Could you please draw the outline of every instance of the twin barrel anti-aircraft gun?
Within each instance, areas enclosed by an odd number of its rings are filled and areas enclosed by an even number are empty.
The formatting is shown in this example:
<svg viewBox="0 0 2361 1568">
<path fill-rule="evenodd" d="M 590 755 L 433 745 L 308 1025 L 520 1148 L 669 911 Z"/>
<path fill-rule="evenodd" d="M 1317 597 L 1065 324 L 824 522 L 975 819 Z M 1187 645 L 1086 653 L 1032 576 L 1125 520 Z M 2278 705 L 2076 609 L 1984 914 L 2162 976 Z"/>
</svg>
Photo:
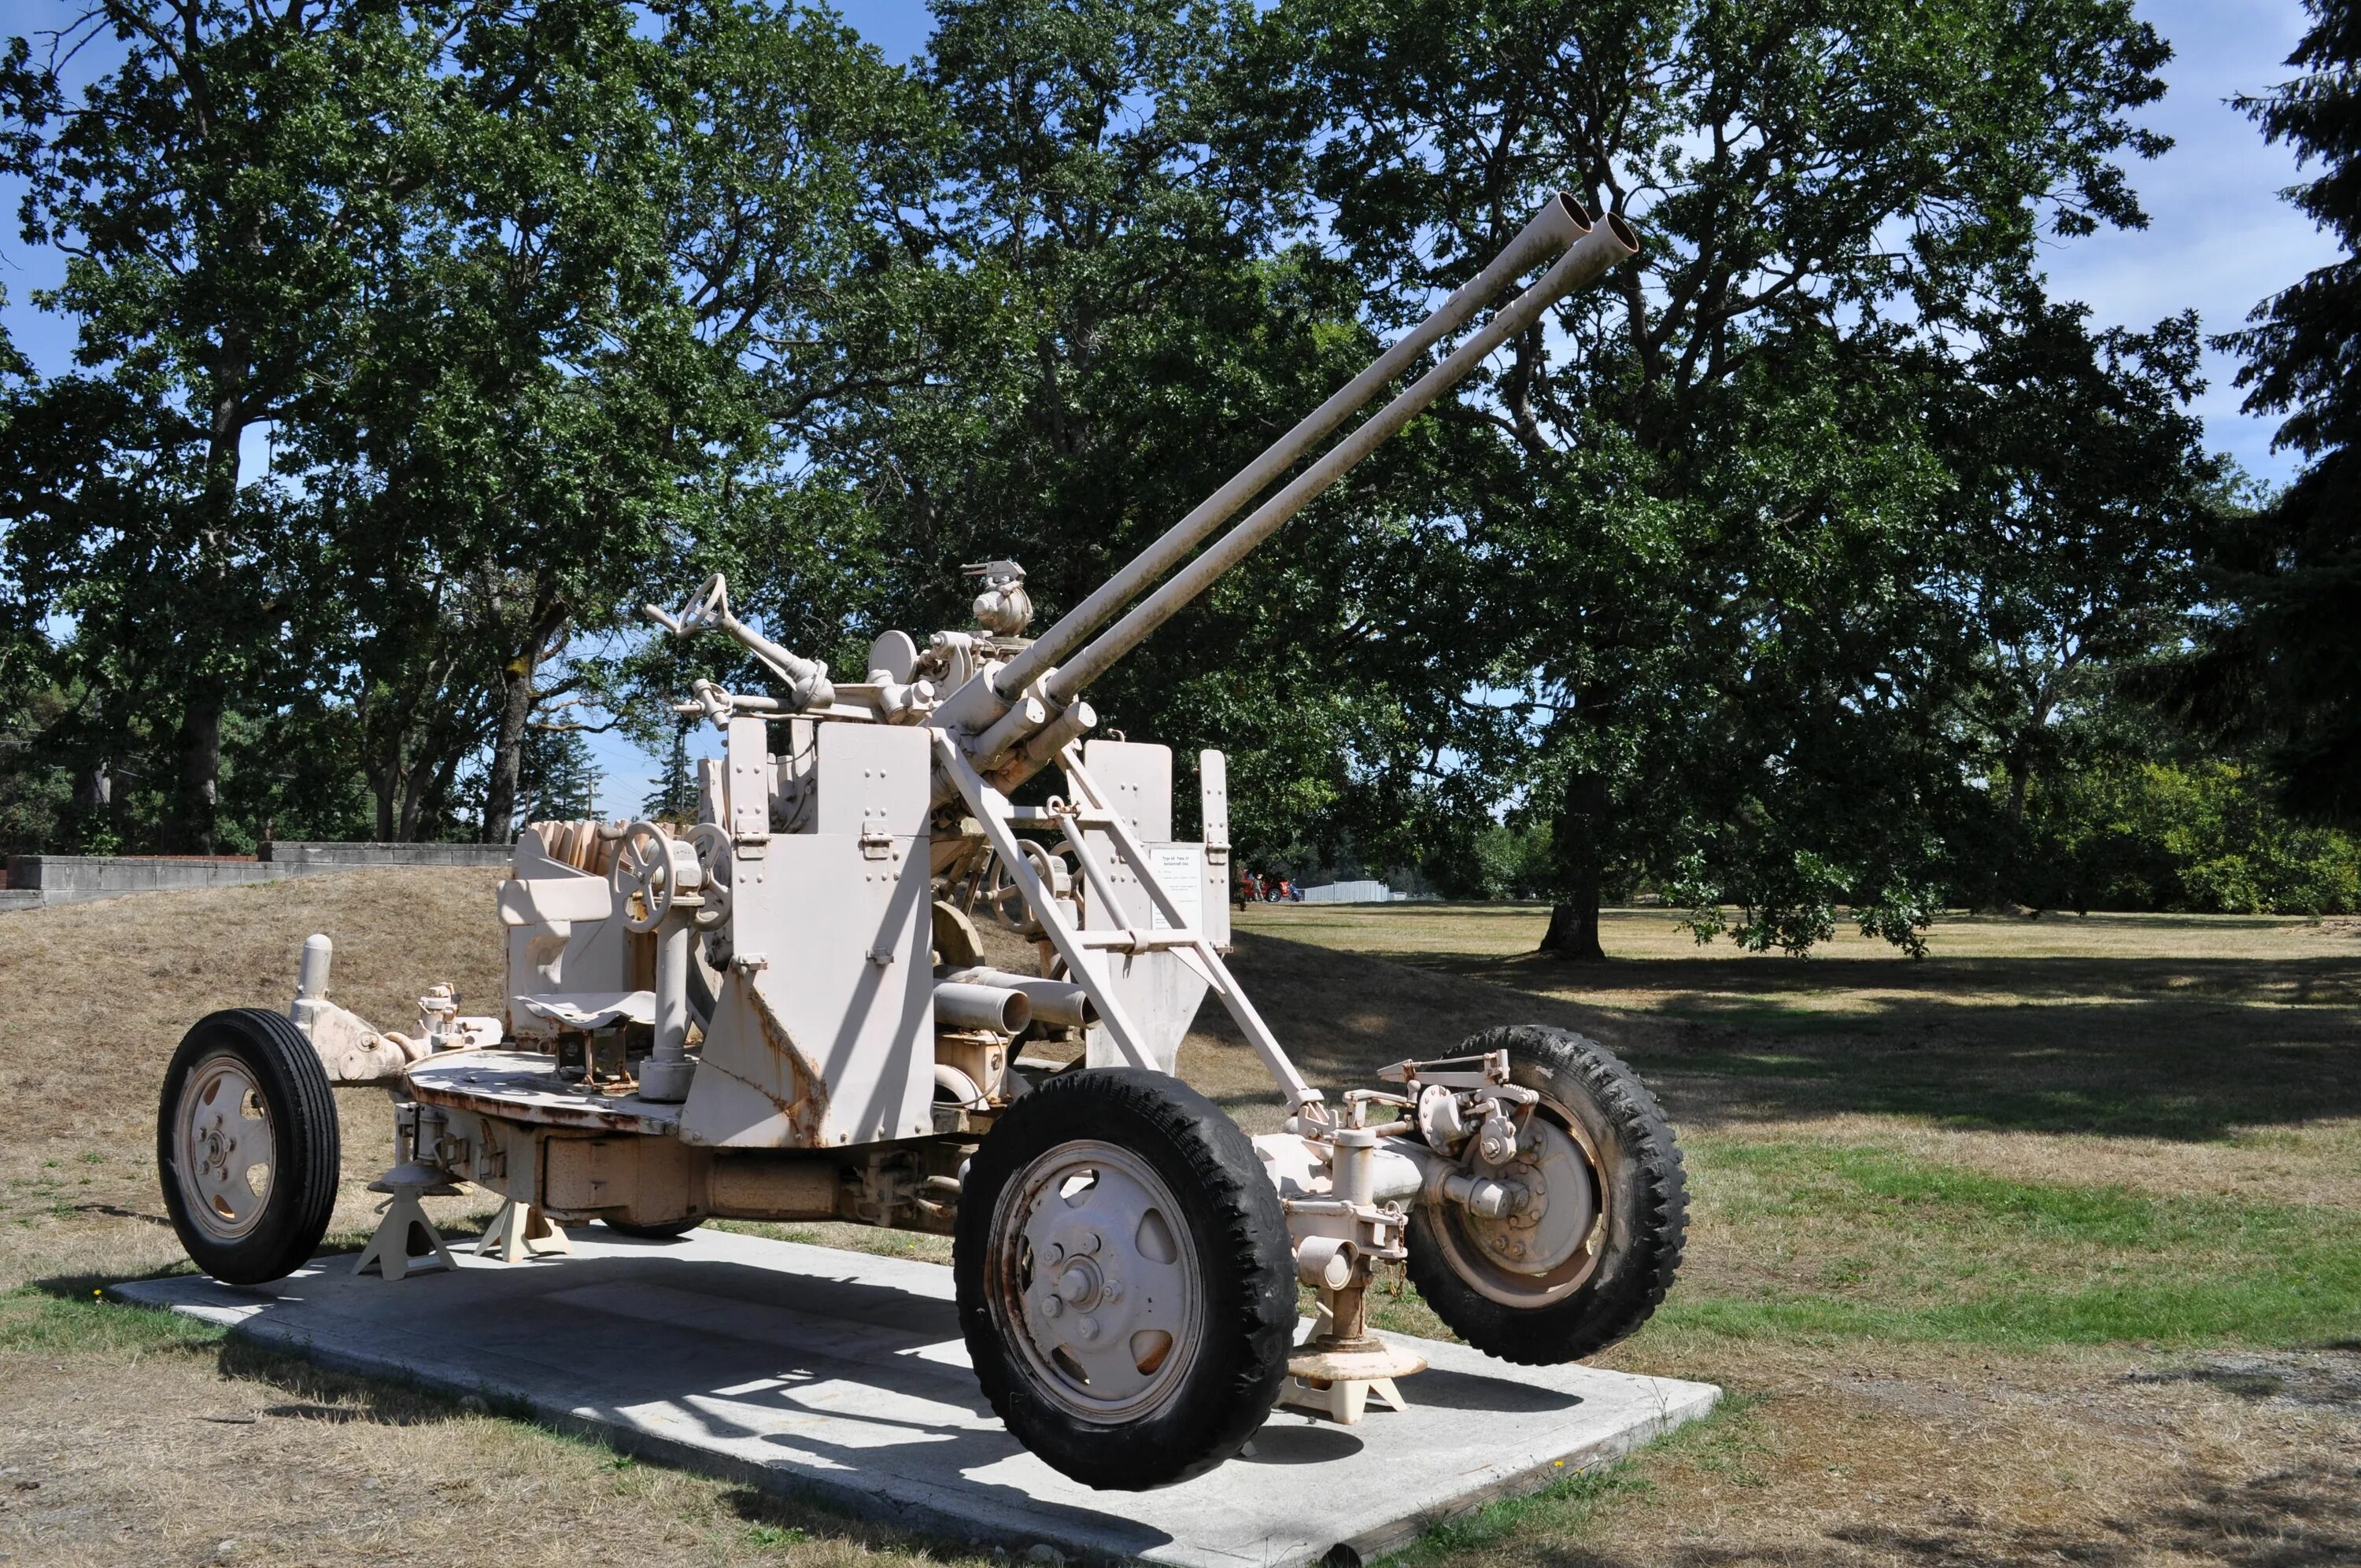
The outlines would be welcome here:
<svg viewBox="0 0 2361 1568">
<path fill-rule="evenodd" d="M 480 1246 L 511 1259 L 567 1245 L 557 1222 L 598 1221 L 634 1235 L 678 1235 L 708 1218 L 848 1221 L 952 1235 L 958 1312 L 982 1387 L 1011 1431 L 1053 1467 L 1090 1486 L 1139 1489 L 1191 1477 L 1236 1453 L 1282 1398 L 1350 1422 L 1423 1363 L 1369 1331 L 1366 1300 L 1374 1266 L 1399 1261 L 1449 1328 L 1486 1352 L 1531 1365 L 1581 1359 L 1632 1332 L 1663 1299 L 1681 1255 L 1686 1199 L 1678 1151 L 1653 1098 L 1612 1054 L 1581 1036 L 1533 1025 L 1487 1030 L 1444 1059 L 1401 1061 L 1332 1102 L 1304 1080 L 1230 971 L 1224 754 L 1200 756 L 1202 841 L 1175 840 L 1169 750 L 1091 735 L 1090 683 L 1487 356 L 1637 250 L 1631 229 L 1560 195 L 1433 314 L 1038 638 L 1017 566 L 983 565 L 975 630 L 878 638 L 863 682 L 840 683 L 737 619 L 719 576 L 683 611 L 649 613 L 679 635 L 716 627 L 742 643 L 779 688 L 761 697 L 698 683 L 694 705 L 726 732 L 726 757 L 705 763 L 697 825 L 536 823 L 522 835 L 496 902 L 507 948 L 503 1015 L 464 1017 L 446 986 L 424 997 L 416 1035 L 382 1033 L 326 999 L 328 938 L 307 942 L 293 1009 L 216 1012 L 187 1033 L 163 1085 L 158 1150 L 167 1207 L 192 1259 L 225 1282 L 258 1285 L 303 1266 L 323 1238 L 336 1195 L 340 1145 L 332 1081 L 392 1085 L 399 1164 L 379 1181 L 386 1218 L 359 1263 L 400 1278 L 416 1253 L 446 1250 L 418 1201 L 471 1182 L 507 1201 Z M 1254 1137 L 1173 1074 L 1180 1040 L 1210 990 L 1285 1095 L 1285 1131 Z M 1202 553 L 1196 547 L 1474 313 L 1539 264 L 1543 276 Z M 1035 940 L 1035 973 L 986 964 L 974 919 L 1012 925 Z M 1038 806 L 1011 796 L 1052 766 L 1065 788 Z M 1317 1318 L 1299 1339 L 1298 1284 L 1316 1292 Z"/>
</svg>

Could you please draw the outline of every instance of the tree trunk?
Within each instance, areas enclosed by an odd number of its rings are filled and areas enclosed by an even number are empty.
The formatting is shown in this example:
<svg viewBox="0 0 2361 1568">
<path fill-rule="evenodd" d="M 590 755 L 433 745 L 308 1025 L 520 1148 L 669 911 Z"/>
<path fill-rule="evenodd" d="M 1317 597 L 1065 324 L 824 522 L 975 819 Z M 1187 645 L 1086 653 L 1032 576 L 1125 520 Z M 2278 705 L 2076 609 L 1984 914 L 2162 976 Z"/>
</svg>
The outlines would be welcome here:
<svg viewBox="0 0 2361 1568">
<path fill-rule="evenodd" d="M 214 371 L 214 396 L 208 424 L 202 511 L 197 537 L 196 611 L 209 641 L 218 650 L 223 641 L 220 618 L 229 603 L 227 566 L 238 504 L 239 442 L 248 421 L 243 394 L 247 378 L 247 334 L 236 326 L 225 326 Z M 221 729 L 225 696 L 220 677 L 200 675 L 186 692 L 177 746 L 180 762 L 176 837 L 184 851 L 211 855 L 215 850 Z M 184 642 L 183 651 L 193 654 L 198 651 Z"/>
<path fill-rule="evenodd" d="M 521 649 L 501 669 L 501 699 L 481 832 L 486 842 L 507 843 L 512 831 L 522 768 L 522 746 L 534 702 L 534 685 L 540 664 L 564 647 L 563 634 L 568 617 L 554 572 L 544 567 L 536 573 L 532 607 L 520 640 Z"/>
<path fill-rule="evenodd" d="M 1586 772 L 1571 775 L 1552 836 L 1563 900 L 1554 905 L 1550 924 L 1537 950 L 1576 962 L 1603 962 L 1606 957 L 1599 938 L 1599 912 L 1604 877 L 1604 828 L 1610 803 L 1605 777 Z"/>
<path fill-rule="evenodd" d="M 218 689 L 208 685 L 192 692 L 185 702 L 176 744 L 180 764 L 175 818 L 170 842 L 178 852 L 211 855 L 215 851 L 223 696 Z"/>
<path fill-rule="evenodd" d="M 376 805 L 376 839 L 381 843 L 395 842 L 396 819 L 395 815 L 399 774 L 390 770 L 385 772 L 370 773 L 370 784 Z"/>
<path fill-rule="evenodd" d="M 1605 956 L 1599 938 L 1599 903 L 1595 887 L 1587 897 L 1553 905 L 1550 923 L 1537 950 L 1576 961 L 1605 961 Z"/>
<path fill-rule="evenodd" d="M 420 814 L 424 790 L 424 779 L 422 770 L 413 769 L 408 776 L 399 818 L 397 841 L 406 843 L 417 842 Z"/>
<path fill-rule="evenodd" d="M 489 843 L 506 843 L 512 827 L 519 793 L 522 746 L 532 710 L 534 663 L 530 652 L 511 661 L 502 673 L 502 700 L 495 740 L 482 828 L 483 841 Z"/>
</svg>

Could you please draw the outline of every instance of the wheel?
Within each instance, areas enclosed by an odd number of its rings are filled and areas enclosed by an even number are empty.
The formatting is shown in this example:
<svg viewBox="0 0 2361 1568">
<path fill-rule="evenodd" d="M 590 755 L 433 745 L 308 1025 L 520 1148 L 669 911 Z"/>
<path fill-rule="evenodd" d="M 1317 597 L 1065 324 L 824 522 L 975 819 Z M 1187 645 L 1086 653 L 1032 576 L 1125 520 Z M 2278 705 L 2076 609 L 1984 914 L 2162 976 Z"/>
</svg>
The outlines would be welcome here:
<svg viewBox="0 0 2361 1568">
<path fill-rule="evenodd" d="M 1682 1260 L 1687 1203 L 1684 1168 L 1672 1131 L 1653 1096 L 1612 1051 L 1581 1035 L 1537 1025 L 1487 1030 L 1466 1042 L 1457 1055 L 1509 1051 L 1511 1083 L 1541 1094 L 1508 1175 L 1534 1191 L 1538 1201 L 1502 1219 L 1482 1219 L 1449 1200 L 1421 1202 L 1410 1223 L 1408 1272 L 1421 1294 L 1452 1332 L 1486 1353 L 1520 1365 L 1553 1365 L 1590 1356 L 1635 1332 L 1662 1302 Z"/>
<path fill-rule="evenodd" d="M 689 1217 L 654 1224 L 640 1224 L 609 1218 L 601 1218 L 599 1223 L 621 1234 L 636 1238 L 654 1240 L 675 1239 L 697 1229 L 703 1223 L 701 1217 Z"/>
<path fill-rule="evenodd" d="M 256 1285 L 283 1277 L 308 1260 L 326 1232 L 336 1198 L 340 1168 L 340 1129 L 330 1081 L 313 1046 L 286 1016 L 246 1007 L 213 1013 L 189 1029 L 168 1068 L 161 1096 L 158 1130 L 158 1163 L 167 1211 L 187 1254 L 203 1270 L 225 1284 Z"/>
<path fill-rule="evenodd" d="M 1014 1435 L 1056 1470 L 1088 1486 L 1137 1490 L 1186 1480 L 1234 1455 L 1267 1418 L 1280 1387 L 1296 1320 L 1293 1260 L 1280 1201 L 1245 1134 L 1213 1103 L 1171 1077 L 1140 1069 L 1086 1070 L 1048 1080 L 1005 1112 L 972 1161 L 961 1192 L 955 1234 L 955 1280 L 961 1327 L 985 1396 Z"/>
</svg>

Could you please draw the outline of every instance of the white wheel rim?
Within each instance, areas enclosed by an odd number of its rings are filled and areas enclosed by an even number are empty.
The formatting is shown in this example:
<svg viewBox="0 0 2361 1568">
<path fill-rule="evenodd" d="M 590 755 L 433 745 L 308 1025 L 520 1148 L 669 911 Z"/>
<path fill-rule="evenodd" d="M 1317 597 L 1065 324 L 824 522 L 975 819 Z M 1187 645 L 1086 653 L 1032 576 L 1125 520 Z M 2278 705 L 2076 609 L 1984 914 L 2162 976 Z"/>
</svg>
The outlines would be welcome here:
<svg viewBox="0 0 2361 1568">
<path fill-rule="evenodd" d="M 191 1221 L 211 1239 L 230 1243 L 251 1234 L 267 1210 L 275 1171 L 275 1130 L 269 1104 L 248 1067 L 236 1056 L 224 1051 L 201 1059 L 185 1080 L 176 1116 L 176 1176 Z"/>
<path fill-rule="evenodd" d="M 1483 1219 L 1448 1201 L 1440 1206 L 1435 1229 L 1455 1274 L 1479 1293 L 1505 1306 L 1526 1310 L 1565 1299 L 1585 1284 L 1595 1271 L 1605 1244 L 1606 1186 L 1598 1157 L 1572 1113 L 1545 1099 L 1533 1108 L 1515 1160 L 1498 1173 L 1526 1187 L 1532 1196 L 1525 1211 L 1498 1219 Z"/>
<path fill-rule="evenodd" d="M 1204 1289 L 1189 1232 L 1168 1186 L 1141 1157 L 1106 1143 L 1078 1141 L 1059 1146 L 1033 1160 L 1005 1190 L 994 1214 L 989 1288 L 1004 1341 L 1015 1349 L 1032 1387 L 1052 1403 L 1084 1420 L 1109 1424 L 1131 1420 L 1168 1401 L 1185 1382 L 1203 1333 Z"/>
</svg>

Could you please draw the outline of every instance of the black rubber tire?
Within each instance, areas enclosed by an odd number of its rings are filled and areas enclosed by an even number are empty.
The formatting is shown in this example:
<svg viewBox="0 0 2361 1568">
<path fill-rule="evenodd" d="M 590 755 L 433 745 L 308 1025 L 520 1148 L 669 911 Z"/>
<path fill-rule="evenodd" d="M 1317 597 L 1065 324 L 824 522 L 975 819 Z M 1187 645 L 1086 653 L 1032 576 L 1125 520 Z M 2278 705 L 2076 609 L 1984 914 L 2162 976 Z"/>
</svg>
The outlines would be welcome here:
<svg viewBox="0 0 2361 1568">
<path fill-rule="evenodd" d="M 1468 1039 L 1455 1055 L 1509 1050 L 1511 1083 L 1538 1091 L 1578 1119 L 1596 1148 L 1607 1179 L 1607 1230 L 1598 1266 L 1587 1280 L 1561 1300 L 1526 1309 L 1509 1306 L 1474 1288 L 1454 1266 L 1437 1227 L 1453 1223 L 1433 1202 L 1416 1205 L 1410 1223 L 1408 1272 L 1416 1288 L 1446 1325 L 1466 1343 L 1494 1356 L 1521 1365 L 1558 1365 L 1592 1355 L 1636 1332 L 1664 1300 L 1682 1260 L 1687 1208 L 1685 1169 L 1674 1134 L 1656 1100 L 1627 1065 L 1602 1045 L 1577 1033 L 1540 1025 L 1514 1025 L 1488 1030 Z"/>
<path fill-rule="evenodd" d="M 1233 1457 L 1265 1422 L 1280 1389 L 1296 1323 L 1296 1276 L 1284 1212 L 1249 1139 L 1222 1110 L 1177 1079 L 1142 1069 L 1075 1071 L 1046 1079 L 1003 1113 L 971 1162 L 958 1208 L 954 1258 L 957 1302 L 963 1333 L 985 1396 L 1012 1433 L 1053 1468 L 1088 1486 L 1139 1491 L 1187 1480 Z M 1204 1292 L 1205 1338 L 1187 1376 L 1159 1409 L 1117 1425 L 1088 1421 L 1036 1391 L 1021 1356 L 1005 1342 L 994 1299 L 993 1227 L 1003 1192 L 1035 1160 L 1060 1145 L 1082 1139 L 1115 1145 L 1147 1160 L 1180 1206 Z"/>
<path fill-rule="evenodd" d="M 251 1286 L 283 1278 L 310 1259 L 326 1233 L 336 1201 L 340 1171 L 340 1125 L 330 1080 L 315 1048 L 286 1016 L 265 1009 L 241 1008 L 212 1013 L 189 1029 L 167 1069 L 159 1112 L 157 1157 L 163 1198 L 176 1231 L 189 1255 L 204 1272 L 226 1285 Z M 179 1177 L 174 1121 L 184 1083 L 200 1062 L 218 1053 L 233 1055 L 247 1070 L 270 1115 L 274 1147 L 263 1212 L 251 1233 L 230 1241 L 210 1235 L 193 1223 Z"/>
<path fill-rule="evenodd" d="M 697 1229 L 703 1223 L 703 1217 L 697 1216 L 654 1224 L 641 1224 L 603 1217 L 598 1223 L 624 1235 L 641 1239 L 660 1240 L 675 1239 Z"/>
</svg>

